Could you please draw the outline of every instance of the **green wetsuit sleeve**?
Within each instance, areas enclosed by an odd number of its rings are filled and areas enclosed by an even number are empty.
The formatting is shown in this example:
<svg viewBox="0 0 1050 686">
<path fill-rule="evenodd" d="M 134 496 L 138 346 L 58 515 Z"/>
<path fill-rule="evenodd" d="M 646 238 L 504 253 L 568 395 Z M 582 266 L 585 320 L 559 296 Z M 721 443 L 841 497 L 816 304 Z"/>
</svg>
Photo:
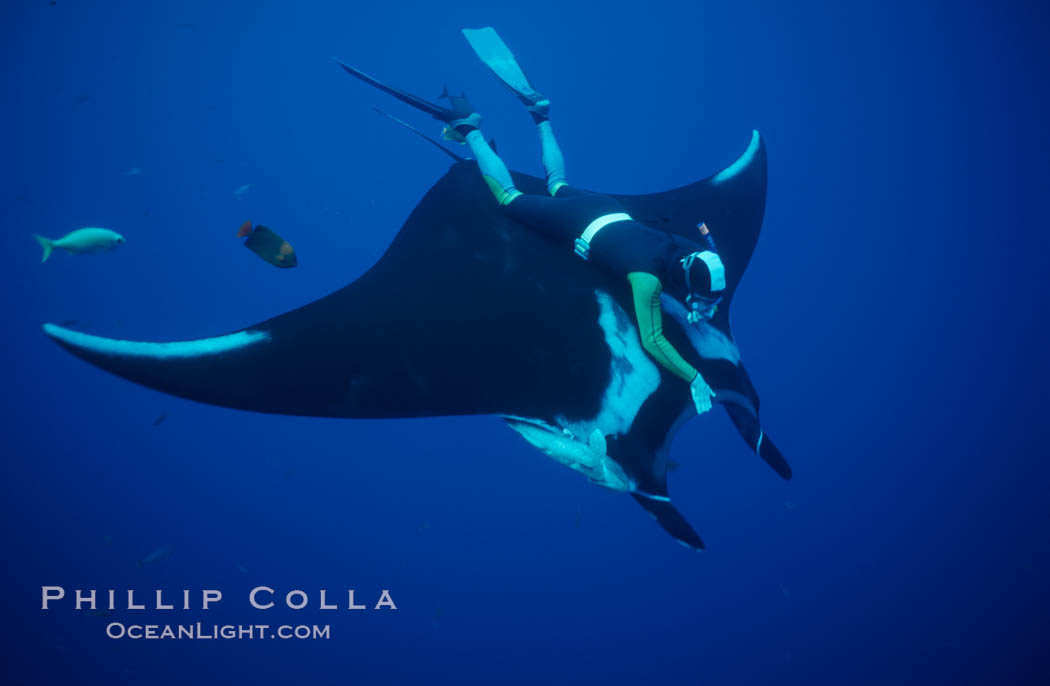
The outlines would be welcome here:
<svg viewBox="0 0 1050 686">
<path fill-rule="evenodd" d="M 662 366 L 688 383 L 692 382 L 698 373 L 674 348 L 664 336 L 662 330 L 662 314 L 660 304 L 661 283 L 655 275 L 645 272 L 632 272 L 626 277 L 632 288 L 634 304 L 643 348 Z"/>
</svg>

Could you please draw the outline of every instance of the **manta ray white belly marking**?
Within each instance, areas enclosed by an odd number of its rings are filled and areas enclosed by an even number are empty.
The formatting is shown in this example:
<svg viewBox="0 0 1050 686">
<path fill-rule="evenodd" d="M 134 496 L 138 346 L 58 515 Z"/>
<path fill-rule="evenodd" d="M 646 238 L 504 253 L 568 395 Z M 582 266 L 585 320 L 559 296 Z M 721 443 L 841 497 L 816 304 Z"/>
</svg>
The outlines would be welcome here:
<svg viewBox="0 0 1050 686">
<path fill-rule="evenodd" d="M 585 474 L 595 483 L 617 491 L 634 491 L 634 486 L 617 463 L 606 455 L 604 437 L 627 434 L 645 400 L 659 388 L 660 372 L 642 348 L 637 329 L 628 315 L 608 293 L 598 290 L 594 292 L 599 306 L 599 322 L 611 354 L 609 383 L 604 390 L 598 415 L 590 419 L 571 421 L 560 415 L 555 418 L 556 427 L 538 419 L 510 416 L 503 418 L 530 443 L 557 461 Z"/>
<path fill-rule="evenodd" d="M 146 342 L 112 339 L 74 331 L 51 324 L 44 324 L 43 329 L 49 335 L 74 347 L 92 351 L 104 355 L 138 357 L 157 359 L 191 358 L 220 354 L 270 340 L 270 333 L 263 331 L 243 331 L 221 336 L 190 341 L 168 342 Z"/>
<path fill-rule="evenodd" d="M 606 292 L 597 290 L 595 294 L 600 309 L 598 322 L 602 329 L 611 354 L 609 383 L 604 391 L 599 412 L 596 417 L 585 422 L 571 422 L 562 417 L 557 418 L 560 424 L 579 436 L 589 436 L 595 428 L 607 436 L 627 433 L 645 400 L 656 391 L 660 383 L 660 374 L 655 364 L 641 346 L 640 336 L 632 320 L 619 304 Z"/>
</svg>

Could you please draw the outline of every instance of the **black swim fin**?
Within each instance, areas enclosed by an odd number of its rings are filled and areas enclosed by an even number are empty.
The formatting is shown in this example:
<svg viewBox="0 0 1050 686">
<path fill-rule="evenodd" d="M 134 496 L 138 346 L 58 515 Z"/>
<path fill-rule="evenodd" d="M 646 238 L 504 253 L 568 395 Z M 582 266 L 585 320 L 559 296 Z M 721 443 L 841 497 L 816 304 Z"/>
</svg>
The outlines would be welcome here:
<svg viewBox="0 0 1050 686">
<path fill-rule="evenodd" d="M 465 96 L 453 96 L 447 93 L 447 88 L 441 96 L 447 98 L 452 103 L 453 108 L 442 107 L 400 89 L 387 85 L 365 73 L 335 59 L 337 63 L 349 74 L 438 119 L 447 123 L 453 120 L 462 118 L 472 112 Z M 463 112 L 464 106 L 468 111 Z"/>
<path fill-rule="evenodd" d="M 409 124 L 401 120 L 378 108 L 374 108 L 376 112 L 384 116 L 419 136 L 436 147 L 443 152 L 457 161 L 464 161 L 464 158 L 449 150 L 434 139 L 428 136 Z"/>
</svg>

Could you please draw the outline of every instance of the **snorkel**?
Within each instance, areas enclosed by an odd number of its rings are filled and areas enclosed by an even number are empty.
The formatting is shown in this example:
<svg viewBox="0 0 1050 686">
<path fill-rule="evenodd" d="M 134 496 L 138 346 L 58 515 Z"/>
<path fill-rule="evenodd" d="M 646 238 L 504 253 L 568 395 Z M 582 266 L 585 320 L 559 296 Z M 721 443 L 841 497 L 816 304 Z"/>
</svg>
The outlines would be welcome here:
<svg viewBox="0 0 1050 686">
<path fill-rule="evenodd" d="M 707 250 L 693 252 L 680 259 L 683 268 L 688 294 L 685 301 L 688 312 L 687 318 L 688 322 L 693 324 L 711 319 L 717 311 L 717 307 L 721 300 L 721 296 L 709 296 L 698 293 L 692 282 L 691 272 L 696 259 L 704 262 L 710 276 L 710 290 L 712 294 L 724 290 L 725 286 L 725 271 L 724 266 L 718 254 L 713 237 L 705 223 L 699 223 L 698 228 L 707 245 Z"/>
<path fill-rule="evenodd" d="M 711 252 L 718 253 L 712 234 L 704 222 L 701 222 L 697 227 Z"/>
</svg>

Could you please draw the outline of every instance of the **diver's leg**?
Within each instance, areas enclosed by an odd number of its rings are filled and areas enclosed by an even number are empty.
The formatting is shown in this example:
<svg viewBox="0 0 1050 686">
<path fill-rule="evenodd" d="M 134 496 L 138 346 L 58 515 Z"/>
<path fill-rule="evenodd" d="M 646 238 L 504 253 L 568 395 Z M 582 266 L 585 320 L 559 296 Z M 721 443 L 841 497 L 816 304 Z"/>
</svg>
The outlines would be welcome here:
<svg viewBox="0 0 1050 686">
<path fill-rule="evenodd" d="M 554 136 L 549 119 L 545 119 L 536 124 L 541 144 L 541 153 L 543 165 L 546 173 L 547 188 L 552 196 L 557 195 L 559 189 L 568 186 L 565 170 L 565 163 L 563 155 Z"/>
<path fill-rule="evenodd" d="M 510 172 L 504 163 L 488 144 L 480 130 L 471 123 L 465 121 L 454 126 L 457 133 L 461 135 L 477 161 L 484 179 L 500 205 L 505 206 L 523 194 L 514 185 Z"/>
<path fill-rule="evenodd" d="M 567 185 L 564 168 L 564 158 L 554 137 L 549 120 L 550 100 L 532 86 L 510 49 L 492 26 L 479 29 L 463 29 L 463 33 L 474 51 L 502 84 L 515 94 L 526 107 L 537 126 L 542 148 L 542 160 L 547 176 L 547 186 L 551 195 L 555 196 L 559 189 Z"/>
<path fill-rule="evenodd" d="M 541 158 L 546 174 L 547 189 L 553 197 L 557 194 L 559 189 L 567 186 L 564 158 L 553 132 L 549 118 L 549 110 L 550 104 L 547 99 L 528 108 L 536 125 L 541 145 Z"/>
<path fill-rule="evenodd" d="M 552 196 L 557 195 L 558 189 L 567 185 L 564 169 L 564 159 L 555 139 L 549 121 L 550 101 L 532 86 L 510 49 L 492 26 L 479 29 L 463 29 L 463 33 L 474 51 L 501 83 L 516 95 L 529 111 L 538 128 L 542 149 L 542 159 L 547 175 L 547 187 Z"/>
<path fill-rule="evenodd" d="M 506 165 L 489 145 L 478 127 L 481 117 L 472 113 L 470 116 L 452 121 L 448 124 L 456 135 L 455 139 L 460 139 L 467 144 L 478 163 L 484 179 L 501 205 L 506 206 L 523 194 L 514 186 L 512 178 Z M 568 186 L 565 178 L 563 158 L 548 121 L 544 119 L 537 124 L 540 135 L 543 152 L 543 161 L 547 174 L 547 186 L 551 195 L 561 198 L 584 193 Z"/>
<path fill-rule="evenodd" d="M 522 194 L 514 185 L 509 171 L 504 163 L 488 144 L 478 126 L 480 119 L 475 113 L 468 117 L 449 122 L 449 126 L 469 147 L 478 164 L 484 179 L 500 204 L 509 216 L 553 240 L 559 244 L 571 247 L 588 221 L 587 216 L 593 213 L 589 208 L 577 208 L 574 203 L 561 198 Z M 562 194 L 572 189 L 562 185 Z"/>
</svg>

